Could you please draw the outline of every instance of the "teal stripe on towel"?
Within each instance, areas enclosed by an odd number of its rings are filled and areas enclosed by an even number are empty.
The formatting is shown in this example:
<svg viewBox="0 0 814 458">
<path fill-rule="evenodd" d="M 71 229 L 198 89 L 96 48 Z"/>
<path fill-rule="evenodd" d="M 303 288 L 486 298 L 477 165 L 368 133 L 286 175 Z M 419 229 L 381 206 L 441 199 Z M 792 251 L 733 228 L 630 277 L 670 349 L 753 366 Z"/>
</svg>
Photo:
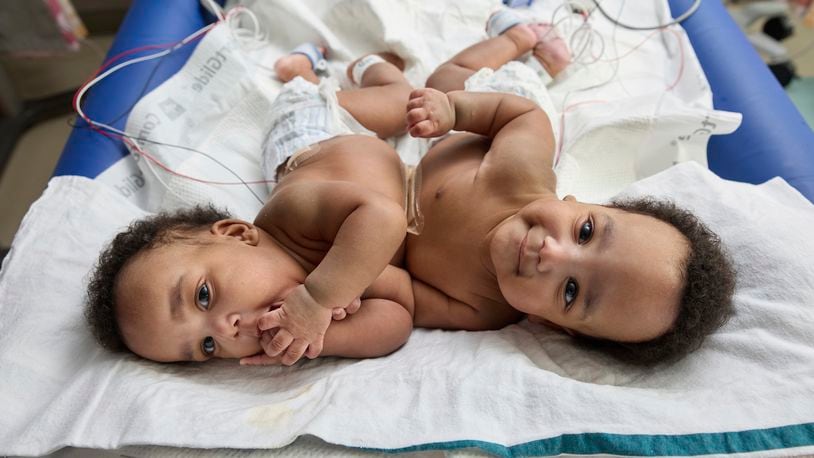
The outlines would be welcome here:
<svg viewBox="0 0 814 458">
<path fill-rule="evenodd" d="M 468 448 L 478 448 L 493 454 L 506 457 L 523 456 L 545 456 L 563 454 L 608 454 L 642 456 L 693 456 L 710 454 L 754 452 L 808 446 L 814 446 L 814 423 L 731 432 L 690 434 L 680 435 L 631 435 L 599 433 L 568 434 L 552 438 L 539 440 L 513 446 L 506 446 L 489 442 L 470 440 L 431 443 L 396 449 L 363 449 L 384 452 L 406 452 L 430 450 L 446 450 Z"/>
</svg>

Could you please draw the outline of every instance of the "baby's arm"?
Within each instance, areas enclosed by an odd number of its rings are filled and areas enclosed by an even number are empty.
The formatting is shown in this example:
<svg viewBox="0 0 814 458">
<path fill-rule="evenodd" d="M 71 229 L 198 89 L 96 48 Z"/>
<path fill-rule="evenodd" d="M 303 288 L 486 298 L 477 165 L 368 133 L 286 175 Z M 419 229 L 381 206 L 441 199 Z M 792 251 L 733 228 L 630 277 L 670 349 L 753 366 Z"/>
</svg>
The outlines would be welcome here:
<svg viewBox="0 0 814 458">
<path fill-rule="evenodd" d="M 479 331 L 500 329 L 521 319 L 523 315 L 513 309 L 496 304 L 477 308 L 448 296 L 448 295 L 430 285 L 418 280 L 412 279 L 415 304 L 414 326 L 424 328 Z"/>
<path fill-rule="evenodd" d="M 331 309 L 349 304 L 365 290 L 383 271 L 405 237 L 406 223 L 404 212 L 400 205 L 385 197 L 356 184 L 345 182 L 305 181 L 278 189 L 262 217 L 272 236 L 284 245 L 295 243 L 317 247 L 330 245 L 325 256 L 306 278 L 305 283 L 292 290 L 281 307 L 263 316 L 259 321 L 260 330 L 279 328 L 271 343 L 271 356 L 283 354 L 282 363 L 293 364 L 304 354 L 311 359 L 322 353 L 324 335 L 331 320 Z"/>
<path fill-rule="evenodd" d="M 377 357 L 387 355 L 402 346 L 407 340 L 412 330 L 414 304 L 413 293 L 409 274 L 402 269 L 388 265 L 371 286 L 367 288 L 362 297 L 362 306 L 357 313 L 350 315 L 343 320 L 332 322 L 325 333 L 323 350 L 320 356 L 337 356 L 359 358 Z M 265 353 L 241 359 L 241 365 L 257 365 L 280 364 L 281 356 L 271 357 Z M 273 330 L 265 333 L 261 338 L 262 347 L 270 352 Z"/>
<path fill-rule="evenodd" d="M 541 179 L 554 180 L 552 168 L 555 151 L 553 134 L 548 117 L 536 104 L 525 98 L 505 93 L 481 93 L 462 91 L 442 92 L 428 88 L 412 91 L 407 108 L 407 120 L 410 134 L 416 137 L 438 137 L 454 129 L 483 135 L 493 139 L 490 149 L 484 158 L 482 167 L 489 169 L 491 174 L 517 182 L 525 178 L 530 182 L 539 183 Z"/>
</svg>

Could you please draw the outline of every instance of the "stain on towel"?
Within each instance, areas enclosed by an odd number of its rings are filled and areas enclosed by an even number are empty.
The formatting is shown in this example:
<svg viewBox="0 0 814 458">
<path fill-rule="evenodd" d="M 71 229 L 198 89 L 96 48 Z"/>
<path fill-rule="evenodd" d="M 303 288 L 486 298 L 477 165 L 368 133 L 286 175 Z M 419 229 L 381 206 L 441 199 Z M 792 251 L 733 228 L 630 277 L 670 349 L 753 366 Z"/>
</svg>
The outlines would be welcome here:
<svg viewBox="0 0 814 458">
<path fill-rule="evenodd" d="M 304 405 L 308 402 L 308 396 L 304 396 L 311 390 L 312 385 L 308 385 L 300 390 L 291 394 L 291 398 L 283 399 L 276 403 L 263 405 L 255 407 L 249 410 L 247 416 L 248 424 L 261 429 L 275 429 L 282 425 L 290 424 L 293 415 L 296 411 L 300 411 Z"/>
</svg>

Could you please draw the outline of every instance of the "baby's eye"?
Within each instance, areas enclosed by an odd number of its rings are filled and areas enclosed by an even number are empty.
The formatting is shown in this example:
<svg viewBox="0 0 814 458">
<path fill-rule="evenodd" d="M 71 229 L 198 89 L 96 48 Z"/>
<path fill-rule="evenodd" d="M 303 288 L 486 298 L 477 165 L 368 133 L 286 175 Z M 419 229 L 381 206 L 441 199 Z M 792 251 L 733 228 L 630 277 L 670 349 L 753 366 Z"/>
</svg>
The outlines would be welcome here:
<svg viewBox="0 0 814 458">
<path fill-rule="evenodd" d="M 205 356 L 212 356 L 215 351 L 215 341 L 211 336 L 207 336 L 202 340 L 201 345 L 201 349 Z"/>
<path fill-rule="evenodd" d="M 564 291 L 565 310 L 568 311 L 574 302 L 578 294 L 579 289 L 578 285 L 574 279 L 570 278 L 567 281 Z"/>
<path fill-rule="evenodd" d="M 202 284 L 197 293 L 197 302 L 203 309 L 208 310 L 210 303 L 210 294 L 207 283 Z"/>
<path fill-rule="evenodd" d="M 593 225 L 592 221 L 588 218 L 582 225 L 579 230 L 578 243 L 581 244 L 585 243 L 590 240 L 593 234 Z"/>
</svg>

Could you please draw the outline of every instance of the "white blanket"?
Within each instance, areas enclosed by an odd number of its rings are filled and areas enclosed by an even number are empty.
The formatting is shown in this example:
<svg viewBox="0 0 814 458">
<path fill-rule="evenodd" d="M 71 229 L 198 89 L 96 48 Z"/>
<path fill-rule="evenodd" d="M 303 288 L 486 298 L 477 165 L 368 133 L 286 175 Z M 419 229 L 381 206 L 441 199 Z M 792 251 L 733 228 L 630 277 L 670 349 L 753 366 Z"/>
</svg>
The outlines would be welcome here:
<svg viewBox="0 0 814 458">
<path fill-rule="evenodd" d="M 234 360 L 192 365 L 165 365 L 113 354 L 97 347 L 82 319 L 83 280 L 102 244 L 128 221 L 145 214 L 106 185 L 79 177 L 56 177 L 26 217 L 0 275 L 0 454 L 41 454 L 66 445 L 105 448 L 144 443 L 193 447 L 268 448 L 285 446 L 301 434 L 312 434 L 334 444 L 380 449 L 482 447 L 497 453 L 612 453 L 638 455 L 671 455 L 690 450 L 707 453 L 760 451 L 763 456 L 782 456 L 798 445 L 800 452 L 814 452 L 814 276 L 814 248 L 808 236 L 814 221 L 814 207 L 779 178 L 759 186 L 724 181 L 690 162 L 633 185 L 627 194 L 668 196 L 692 209 L 719 233 L 732 253 L 739 271 L 735 317 L 697 352 L 676 365 L 653 371 L 626 367 L 595 353 L 574 348 L 568 336 L 525 322 L 494 332 L 416 330 L 405 347 L 388 357 L 368 360 L 320 359 L 290 367 L 241 368 Z"/>
</svg>

